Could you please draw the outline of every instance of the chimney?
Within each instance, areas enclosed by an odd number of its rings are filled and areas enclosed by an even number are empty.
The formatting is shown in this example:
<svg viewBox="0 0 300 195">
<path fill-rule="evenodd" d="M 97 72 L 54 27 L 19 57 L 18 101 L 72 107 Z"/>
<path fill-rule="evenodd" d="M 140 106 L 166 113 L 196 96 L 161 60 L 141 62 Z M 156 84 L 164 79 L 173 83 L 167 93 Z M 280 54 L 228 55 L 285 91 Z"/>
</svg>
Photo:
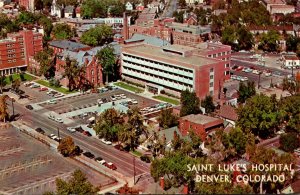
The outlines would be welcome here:
<svg viewBox="0 0 300 195">
<path fill-rule="evenodd" d="M 183 194 L 188 194 L 188 185 L 186 184 L 184 184 L 183 190 Z"/>
<path fill-rule="evenodd" d="M 129 32 L 128 23 L 128 19 L 125 11 L 123 14 L 123 34 L 124 40 L 130 39 L 129 38 Z"/>
<path fill-rule="evenodd" d="M 164 177 L 161 177 L 160 180 L 160 186 L 164 191 L 165 185 Z"/>
</svg>

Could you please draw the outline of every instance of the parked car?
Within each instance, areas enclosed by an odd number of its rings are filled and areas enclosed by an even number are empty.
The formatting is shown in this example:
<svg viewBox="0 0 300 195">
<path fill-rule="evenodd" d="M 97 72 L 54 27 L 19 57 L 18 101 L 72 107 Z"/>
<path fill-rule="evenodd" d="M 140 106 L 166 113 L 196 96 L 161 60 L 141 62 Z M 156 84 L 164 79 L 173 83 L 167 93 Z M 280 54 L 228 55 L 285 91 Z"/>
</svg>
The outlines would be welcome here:
<svg viewBox="0 0 300 195">
<path fill-rule="evenodd" d="M 81 126 L 77 126 L 76 128 L 75 126 L 75 130 L 81 133 L 83 133 L 84 130 L 83 130 Z"/>
<path fill-rule="evenodd" d="M 32 82 L 28 82 L 30 81 L 24 83 L 25 88 L 26 87 L 28 87 L 32 85 L 34 83 Z"/>
<path fill-rule="evenodd" d="M 73 133 L 76 132 L 75 128 L 73 127 L 67 127 L 67 130 Z"/>
<path fill-rule="evenodd" d="M 118 168 L 112 163 L 110 162 L 106 164 L 106 167 L 110 168 L 108 169 L 116 170 Z"/>
<path fill-rule="evenodd" d="M 55 116 L 54 116 L 50 114 L 48 117 L 49 119 L 54 120 L 55 120 Z"/>
<path fill-rule="evenodd" d="M 39 133 L 44 135 L 45 133 L 45 131 L 41 128 L 39 127 L 34 130 Z"/>
<path fill-rule="evenodd" d="M 120 94 L 120 95 L 122 99 L 126 99 L 127 98 L 125 94 Z"/>
<path fill-rule="evenodd" d="M 61 118 L 56 118 L 55 121 L 59 123 L 63 123 L 63 119 Z"/>
<path fill-rule="evenodd" d="M 38 90 L 41 92 L 42 91 L 48 91 L 48 88 L 46 87 L 42 87 Z"/>
<path fill-rule="evenodd" d="M 30 105 L 26 105 L 25 107 L 30 110 L 33 110 L 33 107 Z"/>
<path fill-rule="evenodd" d="M 132 101 L 132 104 L 138 104 L 138 101 L 134 99 L 130 100 Z"/>
<path fill-rule="evenodd" d="M 34 84 L 29 87 L 31 88 L 39 88 L 41 86 L 37 84 Z"/>
<path fill-rule="evenodd" d="M 65 96 L 62 94 L 58 94 L 54 95 L 55 98 L 59 98 Z"/>
<path fill-rule="evenodd" d="M 260 71 L 258 70 L 253 70 L 252 73 L 254 74 L 258 74 L 256 75 L 260 74 Z"/>
<path fill-rule="evenodd" d="M 273 74 L 269 71 L 267 71 L 266 73 L 265 71 L 265 76 L 268 77 L 272 75 Z"/>
<path fill-rule="evenodd" d="M 55 99 L 50 99 L 52 100 L 48 100 L 47 103 L 50 104 L 56 104 L 57 103 Z"/>
<path fill-rule="evenodd" d="M 83 134 L 87 136 L 92 136 L 89 131 L 83 131 Z"/>
<path fill-rule="evenodd" d="M 231 77 L 229 77 L 233 80 L 236 80 L 237 78 L 237 76 L 235 75 L 231 75 Z"/>
<path fill-rule="evenodd" d="M 103 138 L 102 137 L 101 142 L 102 142 L 106 144 L 107 145 L 111 145 L 113 143 L 109 141 L 108 141 Z"/>
<path fill-rule="evenodd" d="M 111 96 L 111 100 L 114 101 L 118 100 L 117 99 L 115 96 Z"/>
<path fill-rule="evenodd" d="M 120 144 L 118 144 L 113 147 L 116 149 L 122 151 L 124 151 L 124 149 L 122 145 Z"/>
<path fill-rule="evenodd" d="M 239 66 L 239 67 L 235 69 L 235 71 L 239 71 L 243 70 L 244 67 L 243 66 Z"/>
<path fill-rule="evenodd" d="M 95 157 L 94 154 L 93 154 L 90 152 L 84 152 L 83 155 L 91 159 L 93 159 Z"/>
<path fill-rule="evenodd" d="M 95 160 L 97 162 L 101 164 L 100 162 L 104 161 L 102 160 L 104 159 L 100 157 L 96 157 Z"/>
<path fill-rule="evenodd" d="M 141 160 L 147 163 L 150 163 L 151 161 L 149 156 L 145 155 L 144 155 L 140 157 Z"/>
<path fill-rule="evenodd" d="M 52 139 L 55 135 L 56 134 L 52 134 L 48 135 L 48 137 Z"/>
</svg>

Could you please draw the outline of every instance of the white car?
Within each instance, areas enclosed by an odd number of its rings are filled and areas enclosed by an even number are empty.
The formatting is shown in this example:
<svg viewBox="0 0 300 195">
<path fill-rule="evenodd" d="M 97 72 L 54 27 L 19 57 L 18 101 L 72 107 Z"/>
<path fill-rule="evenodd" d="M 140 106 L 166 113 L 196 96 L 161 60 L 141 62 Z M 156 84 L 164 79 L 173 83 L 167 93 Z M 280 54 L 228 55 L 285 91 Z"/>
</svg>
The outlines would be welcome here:
<svg viewBox="0 0 300 195">
<path fill-rule="evenodd" d="M 53 97 L 58 98 L 65 96 L 62 94 L 58 94 Z"/>
<path fill-rule="evenodd" d="M 107 145 L 111 145 L 113 143 L 109 141 L 108 141 L 103 138 L 102 137 L 101 142 L 102 142 L 106 144 Z"/>
<path fill-rule="evenodd" d="M 55 99 L 50 99 L 52 100 L 48 100 L 47 103 L 50 104 L 56 104 L 57 103 Z"/>
<path fill-rule="evenodd" d="M 270 72 L 265 72 L 265 76 L 268 77 L 272 75 L 272 73 Z"/>
<path fill-rule="evenodd" d="M 138 101 L 134 99 L 130 100 L 132 101 L 132 104 L 138 104 Z"/>
<path fill-rule="evenodd" d="M 237 78 L 237 76 L 235 75 L 231 75 L 231 77 L 229 77 L 233 80 L 236 80 Z"/>
<path fill-rule="evenodd" d="M 67 130 L 73 133 L 76 132 L 75 128 L 73 127 L 67 127 Z"/>
<path fill-rule="evenodd" d="M 55 120 L 55 116 L 54 116 L 50 114 L 48 117 L 50 119 Z"/>
<path fill-rule="evenodd" d="M 252 72 L 253 74 L 257 74 L 257 75 L 261 73 L 257 70 L 253 70 Z"/>
<path fill-rule="evenodd" d="M 56 118 L 55 121 L 60 123 L 64 123 L 63 122 L 62 118 Z"/>
<path fill-rule="evenodd" d="M 50 134 L 49 136 L 52 140 L 52 137 L 56 136 L 54 135 L 56 134 Z"/>
<path fill-rule="evenodd" d="M 107 162 L 104 160 L 100 160 L 102 161 L 96 161 L 100 164 L 103 165 Z"/>
</svg>

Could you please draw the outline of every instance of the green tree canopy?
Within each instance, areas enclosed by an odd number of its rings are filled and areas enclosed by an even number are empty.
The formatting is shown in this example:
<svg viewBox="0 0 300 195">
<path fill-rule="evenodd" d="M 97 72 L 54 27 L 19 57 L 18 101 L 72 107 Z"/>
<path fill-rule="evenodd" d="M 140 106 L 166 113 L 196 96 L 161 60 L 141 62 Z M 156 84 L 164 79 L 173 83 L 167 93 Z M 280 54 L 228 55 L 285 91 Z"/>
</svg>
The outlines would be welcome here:
<svg viewBox="0 0 300 195">
<path fill-rule="evenodd" d="M 271 30 L 267 32 L 269 33 L 263 33 L 260 38 L 260 41 L 259 48 L 265 51 L 271 52 L 276 51 L 278 51 L 279 47 L 279 40 L 280 36 L 278 32 L 273 30 Z"/>
<path fill-rule="evenodd" d="M 205 97 L 204 100 L 201 101 L 201 106 L 205 108 L 205 112 L 209 114 L 210 113 L 214 112 L 215 108 L 215 106 L 213 102 L 213 97 L 209 95 Z"/>
<path fill-rule="evenodd" d="M 55 39 L 59 40 L 68 39 L 72 38 L 74 34 L 71 28 L 68 24 L 64 23 L 59 23 L 54 25 L 53 30 L 52 32 L 55 38 Z"/>
<path fill-rule="evenodd" d="M 281 120 L 286 126 L 287 131 L 293 132 L 300 133 L 300 95 L 293 95 L 295 96 L 285 97 L 287 98 L 282 98 L 279 103 L 279 107 Z"/>
<path fill-rule="evenodd" d="M 113 35 L 111 26 L 106 25 L 100 25 L 90 29 L 88 31 L 84 32 L 80 39 L 82 43 L 92 46 L 99 46 L 105 44 L 103 43 L 108 43 L 112 41 L 112 35 Z"/>
<path fill-rule="evenodd" d="M 66 181 L 65 181 L 61 179 L 60 178 L 56 179 L 56 194 L 60 195 L 73 194 L 83 195 L 90 194 L 96 194 L 96 193 L 98 189 L 93 187 L 93 186 L 87 179 L 85 175 L 82 171 L 78 169 L 79 170 L 75 170 L 70 180 Z"/>
<path fill-rule="evenodd" d="M 78 153 L 80 152 L 78 147 L 76 147 L 72 138 L 73 137 L 68 136 L 64 138 L 60 141 L 60 142 L 57 149 L 58 149 L 59 152 L 65 157 L 72 156 L 80 154 Z"/>
<path fill-rule="evenodd" d="M 103 68 L 103 73 L 106 74 L 106 83 L 108 83 L 109 79 L 109 75 L 111 75 L 115 77 L 118 77 L 117 73 L 118 74 L 116 66 L 117 66 L 116 62 L 116 58 L 114 53 L 114 49 L 112 47 L 108 46 L 105 47 L 99 51 L 98 51 L 97 55 L 96 55 L 99 61 Z"/>
<path fill-rule="evenodd" d="M 55 55 L 53 58 L 53 49 L 49 48 L 48 49 L 42 50 L 35 54 L 34 59 L 39 63 L 40 67 L 40 74 L 44 75 L 47 79 L 54 77 L 55 73 L 55 63 L 56 59 Z"/>
<path fill-rule="evenodd" d="M 78 66 L 78 62 L 75 60 L 68 57 L 66 57 L 64 67 L 63 65 L 64 70 L 63 74 L 63 78 L 67 78 L 68 80 L 68 85 L 69 91 L 71 91 L 78 87 L 79 81 L 79 80 L 81 76 L 84 72 L 83 68 Z"/>
<path fill-rule="evenodd" d="M 255 83 L 253 82 L 248 81 L 246 85 L 242 82 L 241 81 L 239 85 L 238 96 L 239 94 L 238 98 L 238 102 L 241 103 L 245 103 L 246 100 L 251 97 L 255 95 L 256 93 L 255 87 Z"/>
<path fill-rule="evenodd" d="M 263 95 L 256 95 L 247 100 L 245 106 L 240 106 L 237 111 L 238 115 L 238 119 L 237 124 L 243 131 L 247 130 L 251 131 L 255 135 L 257 135 L 262 138 L 267 138 L 273 135 L 279 124 L 278 103 L 274 97 L 270 97 Z"/>
<path fill-rule="evenodd" d="M 197 114 L 201 113 L 200 106 L 200 101 L 198 97 L 197 97 L 195 92 L 190 92 L 187 88 L 186 90 L 181 92 L 181 105 L 180 116 L 185 116 L 191 114 Z"/>
<path fill-rule="evenodd" d="M 178 125 L 178 117 L 176 116 L 172 113 L 172 109 L 166 109 L 162 110 L 158 118 L 159 123 L 160 127 L 165 128 L 163 129 L 168 128 Z"/>
<path fill-rule="evenodd" d="M 294 150 L 298 148 L 300 145 L 300 140 L 297 134 L 295 133 L 285 133 L 287 134 L 282 134 L 280 137 L 280 148 L 287 152 L 294 152 Z"/>
</svg>

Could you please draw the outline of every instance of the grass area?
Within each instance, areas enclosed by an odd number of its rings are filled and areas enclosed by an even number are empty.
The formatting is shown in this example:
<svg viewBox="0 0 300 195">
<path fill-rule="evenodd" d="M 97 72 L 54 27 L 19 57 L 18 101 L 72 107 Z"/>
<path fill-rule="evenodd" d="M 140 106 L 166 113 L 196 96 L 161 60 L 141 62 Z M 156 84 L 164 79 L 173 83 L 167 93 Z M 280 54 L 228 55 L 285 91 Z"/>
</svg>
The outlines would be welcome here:
<svg viewBox="0 0 300 195">
<path fill-rule="evenodd" d="M 44 86 L 48 87 L 52 89 L 60 92 L 64 94 L 68 94 L 76 92 L 77 91 L 71 91 L 71 93 L 68 89 L 61 87 L 50 86 L 48 81 L 43 80 L 39 80 L 35 82 L 37 83 Z"/>
<path fill-rule="evenodd" d="M 144 90 L 141 89 L 132 85 L 122 82 L 118 82 L 113 84 L 115 85 L 122 88 L 129 90 L 136 93 L 142 93 Z"/>
<path fill-rule="evenodd" d="M 25 81 L 30 81 L 36 79 L 36 77 L 34 77 L 28 74 L 24 73 L 24 77 Z M 20 79 L 21 81 L 20 76 L 19 74 L 14 74 L 12 75 L 13 79 L 13 80 Z M 9 78 L 9 76 L 7 76 L 6 79 L 5 78 L 7 84 L 11 84 L 11 82 Z"/>
<path fill-rule="evenodd" d="M 129 152 L 136 156 L 139 157 L 141 157 L 143 154 L 135 150 L 136 151 L 133 151 Z"/>
<path fill-rule="evenodd" d="M 163 96 L 153 96 L 154 99 L 156 99 L 169 103 L 176 105 L 179 105 L 180 104 L 179 100 L 174 99 Z"/>
</svg>

